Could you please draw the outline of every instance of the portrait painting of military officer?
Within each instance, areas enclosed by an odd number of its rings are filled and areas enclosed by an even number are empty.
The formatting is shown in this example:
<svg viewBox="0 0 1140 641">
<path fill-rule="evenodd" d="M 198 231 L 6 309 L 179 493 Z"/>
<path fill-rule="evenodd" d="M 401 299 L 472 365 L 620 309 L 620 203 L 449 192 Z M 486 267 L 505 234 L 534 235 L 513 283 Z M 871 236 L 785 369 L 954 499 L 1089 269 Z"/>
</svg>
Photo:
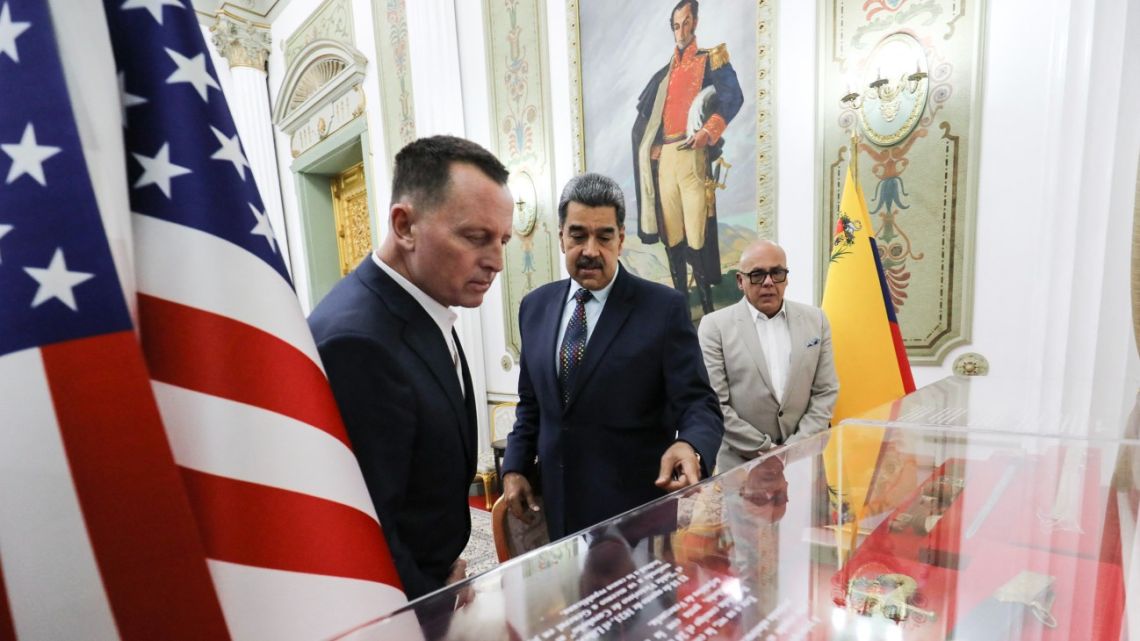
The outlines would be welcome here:
<svg viewBox="0 0 1140 641">
<path fill-rule="evenodd" d="M 732 272 L 743 248 L 757 237 L 757 201 L 756 34 L 758 5 L 722 0 L 657 0 L 634 3 L 611 3 L 598 0 L 579 0 L 579 15 L 584 168 L 614 176 L 626 194 L 631 228 L 622 260 L 638 275 L 674 287 L 689 297 L 693 321 L 734 301 Z"/>
</svg>

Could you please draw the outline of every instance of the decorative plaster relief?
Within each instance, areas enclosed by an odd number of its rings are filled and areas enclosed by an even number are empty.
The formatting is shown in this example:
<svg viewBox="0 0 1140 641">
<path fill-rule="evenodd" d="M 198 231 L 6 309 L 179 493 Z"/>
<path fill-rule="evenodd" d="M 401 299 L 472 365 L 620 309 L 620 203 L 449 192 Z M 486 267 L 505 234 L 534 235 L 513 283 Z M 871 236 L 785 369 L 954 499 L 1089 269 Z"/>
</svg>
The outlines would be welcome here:
<svg viewBox="0 0 1140 641">
<path fill-rule="evenodd" d="M 969 342 L 973 297 L 974 238 L 980 122 L 980 68 L 985 2 L 965 3 L 955 0 L 830 0 L 825 7 L 819 37 L 825 48 L 820 58 L 820 112 L 823 141 L 820 229 L 834 229 L 844 174 L 851 154 L 850 131 L 860 132 L 858 172 L 877 239 L 887 291 L 912 365 L 939 365 L 954 347 Z M 821 283 L 825 279 L 830 236 L 820 235 L 818 255 Z"/>
<path fill-rule="evenodd" d="M 383 10 L 374 2 L 375 29 L 381 91 L 381 110 L 388 156 L 391 160 L 401 148 L 416 138 L 413 92 L 411 74 L 405 0 L 385 0 Z"/>
<path fill-rule="evenodd" d="M 510 355 L 517 361 L 521 345 L 518 321 L 519 306 L 523 297 L 535 288 L 555 279 L 557 273 L 555 232 L 557 228 L 554 193 L 550 109 L 546 102 L 548 94 L 545 24 L 540 0 L 484 0 L 484 15 L 490 71 L 489 75 L 495 152 L 511 171 L 516 190 L 522 176 L 534 185 L 528 192 L 535 194 L 531 203 L 516 193 L 516 208 L 535 207 L 537 214 L 527 234 L 515 233 L 505 251 L 505 267 L 502 274 L 504 310 L 505 342 Z"/>
<path fill-rule="evenodd" d="M 250 67 L 264 72 L 271 45 L 271 36 L 268 26 L 249 22 L 224 13 L 219 13 L 214 24 L 210 28 L 212 41 L 218 51 L 228 62 L 231 67 Z"/>
<path fill-rule="evenodd" d="M 307 149 L 364 112 L 364 96 L 359 85 L 365 74 L 366 61 L 362 54 L 354 49 L 336 41 L 318 40 L 306 46 L 287 70 L 273 113 L 274 124 L 291 137 L 291 150 L 293 157 L 297 157 Z"/>
<path fill-rule="evenodd" d="M 351 47 L 354 43 L 353 19 L 350 0 L 326 0 L 284 43 L 285 58 L 286 66 L 291 65 L 305 47 L 316 40 L 332 40 Z"/>
</svg>

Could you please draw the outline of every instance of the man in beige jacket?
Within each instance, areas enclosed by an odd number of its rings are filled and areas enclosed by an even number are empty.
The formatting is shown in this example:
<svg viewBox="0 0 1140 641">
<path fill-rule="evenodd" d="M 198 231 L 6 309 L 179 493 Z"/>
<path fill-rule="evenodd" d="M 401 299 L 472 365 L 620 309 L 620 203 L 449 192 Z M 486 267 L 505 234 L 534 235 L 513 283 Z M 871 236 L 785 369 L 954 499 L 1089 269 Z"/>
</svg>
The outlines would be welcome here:
<svg viewBox="0 0 1140 641">
<path fill-rule="evenodd" d="M 759 240 L 747 247 L 741 255 L 737 283 L 744 295 L 739 303 L 704 316 L 699 327 L 699 338 L 712 387 L 718 395 L 725 421 L 725 433 L 717 458 L 717 468 L 720 473 L 771 449 L 827 429 L 839 390 L 834 364 L 829 323 L 819 308 L 784 300 L 788 274 L 785 250 L 771 241 Z"/>
</svg>

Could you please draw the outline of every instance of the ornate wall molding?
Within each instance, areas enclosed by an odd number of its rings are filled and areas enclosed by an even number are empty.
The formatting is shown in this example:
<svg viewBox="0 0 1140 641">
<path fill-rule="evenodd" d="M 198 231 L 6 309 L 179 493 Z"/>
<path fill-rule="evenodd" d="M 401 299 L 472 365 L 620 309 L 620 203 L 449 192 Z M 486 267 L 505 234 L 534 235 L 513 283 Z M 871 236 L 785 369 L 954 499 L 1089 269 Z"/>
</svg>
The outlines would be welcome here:
<svg viewBox="0 0 1140 641">
<path fill-rule="evenodd" d="M 494 151 L 516 177 L 525 174 L 533 181 L 537 209 L 536 222 L 526 235 L 516 232 L 505 251 L 505 267 L 502 273 L 505 337 L 508 352 L 517 361 L 521 344 L 518 321 L 519 306 L 523 297 L 533 289 L 555 279 L 557 275 L 555 192 L 553 169 L 553 145 L 550 119 L 547 47 L 544 3 L 539 0 L 484 0 L 484 14 Z"/>
<path fill-rule="evenodd" d="M 210 27 L 212 41 L 220 55 L 224 56 L 231 67 L 247 67 L 266 72 L 266 62 L 271 49 L 271 37 L 268 25 L 253 23 L 223 12 L 218 14 L 214 23 Z"/>
<path fill-rule="evenodd" d="M 387 156 L 391 160 L 402 147 L 416 138 L 416 128 L 405 0 L 384 0 L 382 8 L 377 0 L 373 10 L 380 88 L 381 110 Z"/>
<path fill-rule="evenodd" d="M 774 86 L 775 18 L 775 8 L 772 0 L 757 0 L 756 19 L 756 130 L 757 234 L 763 238 L 777 240 L 777 189 L 775 151 L 775 126 L 774 121 L 775 107 L 772 90 Z"/>
<path fill-rule="evenodd" d="M 352 47 L 330 40 L 318 40 L 310 43 L 301 51 L 287 70 L 273 112 L 273 123 L 291 137 L 291 149 L 293 157 L 297 157 L 307 149 L 364 112 L 364 96 L 359 86 L 363 79 L 367 62 L 363 55 Z"/>
<path fill-rule="evenodd" d="M 963 3 L 956 0 L 890 1 L 882 0 L 829 0 L 823 8 L 820 24 L 819 110 L 822 145 L 820 229 L 834 229 L 844 176 L 851 154 L 858 154 L 858 174 L 877 239 L 886 285 L 912 365 L 940 365 L 954 348 L 969 343 L 972 327 L 976 211 L 980 138 L 981 47 L 984 40 L 985 2 Z M 826 279 L 830 234 L 819 236 L 816 255 L 821 284 Z M 862 137 L 856 149 L 851 149 L 850 131 L 859 131 Z"/>
<path fill-rule="evenodd" d="M 292 64 L 306 46 L 317 40 L 331 40 L 350 47 L 355 45 L 352 13 L 350 0 L 327 0 L 284 42 L 285 61 L 287 66 Z"/>
<path fill-rule="evenodd" d="M 956 375 L 963 376 L 986 376 L 989 372 L 989 362 L 983 355 L 973 352 L 968 352 L 957 357 L 953 363 L 952 370 Z"/>
</svg>

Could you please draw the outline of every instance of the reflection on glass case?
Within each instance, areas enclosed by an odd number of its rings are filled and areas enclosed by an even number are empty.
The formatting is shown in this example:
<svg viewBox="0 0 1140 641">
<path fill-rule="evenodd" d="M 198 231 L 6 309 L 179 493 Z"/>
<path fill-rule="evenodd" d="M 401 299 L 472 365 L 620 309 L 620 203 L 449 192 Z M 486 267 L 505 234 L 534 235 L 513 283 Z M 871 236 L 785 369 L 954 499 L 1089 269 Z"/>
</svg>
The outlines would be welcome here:
<svg viewBox="0 0 1140 641">
<path fill-rule="evenodd" d="M 344 634 L 343 639 L 516 640 L 627 639 L 636 641 L 950 639 L 1117 640 L 1126 632 L 1127 588 L 1140 586 L 1140 559 L 1135 558 L 1140 490 L 1140 442 L 1121 438 L 1081 438 L 972 428 L 967 397 L 947 397 L 947 407 L 966 407 L 967 413 L 952 412 L 956 426 L 880 419 L 854 420 L 571 536 L 514 559 L 489 572 L 425 597 L 386 617 Z M 930 392 L 923 398 L 924 416 L 930 416 Z M 908 407 L 897 404 L 888 411 L 900 417 Z"/>
</svg>

